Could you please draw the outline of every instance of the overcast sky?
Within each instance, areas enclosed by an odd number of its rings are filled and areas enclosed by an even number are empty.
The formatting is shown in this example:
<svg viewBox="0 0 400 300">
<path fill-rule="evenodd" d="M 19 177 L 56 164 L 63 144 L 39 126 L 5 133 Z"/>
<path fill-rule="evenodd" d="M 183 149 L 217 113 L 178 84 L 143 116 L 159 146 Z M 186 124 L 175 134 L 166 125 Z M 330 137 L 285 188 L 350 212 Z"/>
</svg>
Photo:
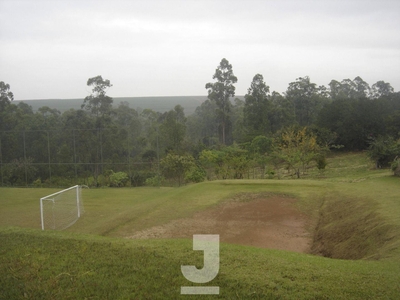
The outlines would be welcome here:
<svg viewBox="0 0 400 300">
<path fill-rule="evenodd" d="M 0 80 L 10 84 L 15 100 L 67 98 L 83 98 L 90 93 L 90 88 L 86 86 L 87 79 L 99 75 L 110 80 L 113 86 L 107 93 L 114 97 L 207 95 L 205 84 L 213 81 L 212 77 L 222 57 L 228 59 L 238 80 L 236 87 L 236 95 L 245 95 L 255 74 L 261 73 L 272 91 L 285 92 L 289 83 L 299 77 L 310 76 L 311 82 L 327 86 L 332 79 L 341 80 L 360 76 L 371 85 L 380 80 L 391 83 L 396 92 L 400 90 L 400 0 L 389 1 L 381 0 L 288 1 L 216 0 L 212 1 L 194 0 L 177 1 L 171 0 L 120 1 L 56 0 L 0 0 Z"/>
</svg>

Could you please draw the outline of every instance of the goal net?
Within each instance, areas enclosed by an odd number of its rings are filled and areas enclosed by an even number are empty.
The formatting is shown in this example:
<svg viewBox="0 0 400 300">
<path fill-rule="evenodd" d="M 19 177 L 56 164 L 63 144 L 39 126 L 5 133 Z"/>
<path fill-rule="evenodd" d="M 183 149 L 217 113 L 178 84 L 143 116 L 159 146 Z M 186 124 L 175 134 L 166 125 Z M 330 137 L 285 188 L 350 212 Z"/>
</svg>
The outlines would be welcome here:
<svg viewBox="0 0 400 300">
<path fill-rule="evenodd" d="M 73 225 L 80 217 L 83 212 L 84 212 L 81 194 L 81 186 L 77 185 L 44 197 L 40 199 L 41 222 L 42 230 L 48 229 L 59 230 L 65 229 Z"/>
</svg>

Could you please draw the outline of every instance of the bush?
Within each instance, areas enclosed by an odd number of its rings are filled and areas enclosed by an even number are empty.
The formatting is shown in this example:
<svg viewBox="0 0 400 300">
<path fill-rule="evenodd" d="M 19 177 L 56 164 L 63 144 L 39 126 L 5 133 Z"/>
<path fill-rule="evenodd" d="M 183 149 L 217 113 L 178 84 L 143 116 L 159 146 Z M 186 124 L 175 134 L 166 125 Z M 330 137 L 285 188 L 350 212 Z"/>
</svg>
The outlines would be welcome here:
<svg viewBox="0 0 400 300">
<path fill-rule="evenodd" d="M 206 171 L 202 168 L 197 166 L 188 171 L 185 177 L 185 180 L 189 182 L 194 182 L 196 183 L 204 181 L 206 177 Z"/>
<path fill-rule="evenodd" d="M 320 155 L 320 157 L 319 155 L 316 161 L 318 170 L 324 170 L 327 165 L 326 157 L 324 155 Z"/>
<path fill-rule="evenodd" d="M 127 173 L 123 172 L 119 172 L 115 173 L 113 172 L 110 176 L 110 182 L 109 186 L 112 187 L 121 187 L 125 186 L 129 179 Z"/>
<path fill-rule="evenodd" d="M 39 178 L 33 182 L 33 186 L 38 187 L 42 187 L 42 182 L 40 178 Z"/>
<path fill-rule="evenodd" d="M 156 176 L 155 172 L 148 171 L 144 170 L 142 171 L 138 170 L 140 171 L 132 171 L 132 174 L 130 179 L 131 183 L 131 186 L 137 186 L 135 187 L 146 185 L 146 180 L 155 176 Z"/>
<path fill-rule="evenodd" d="M 161 185 L 165 182 L 165 178 L 163 176 L 159 176 L 155 175 L 157 176 L 151 177 L 146 179 L 145 184 L 148 186 L 157 186 Z"/>
<path fill-rule="evenodd" d="M 394 173 L 395 176 L 399 176 L 400 178 L 400 158 L 396 158 L 391 165 L 391 168 Z"/>
<path fill-rule="evenodd" d="M 377 168 L 389 167 L 391 162 L 395 159 L 396 156 L 400 154 L 400 141 L 396 141 L 393 137 L 389 136 L 381 136 L 375 139 L 372 139 L 367 153 L 370 158 L 375 162 Z"/>
<path fill-rule="evenodd" d="M 43 182 L 42 183 L 44 187 L 68 187 L 76 185 L 76 180 L 73 178 L 69 178 L 56 176 L 52 176 L 51 181 L 50 178 L 47 179 Z"/>
</svg>

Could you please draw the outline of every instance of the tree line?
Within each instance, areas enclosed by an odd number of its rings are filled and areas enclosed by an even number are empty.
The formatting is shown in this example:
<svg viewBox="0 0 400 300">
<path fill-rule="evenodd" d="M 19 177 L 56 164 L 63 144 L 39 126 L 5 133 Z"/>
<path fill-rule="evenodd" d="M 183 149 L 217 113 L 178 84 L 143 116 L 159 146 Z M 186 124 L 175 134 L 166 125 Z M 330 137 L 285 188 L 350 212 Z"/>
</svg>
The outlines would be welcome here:
<svg viewBox="0 0 400 300">
<path fill-rule="evenodd" d="M 8 84 L 0 81 L 0 149 L 1 185 L 48 184 L 68 185 L 77 181 L 92 185 L 126 186 L 155 185 L 168 180 L 180 184 L 190 181 L 197 182 L 205 179 L 250 178 L 276 177 L 283 167 L 293 176 L 300 177 L 312 163 L 322 170 L 326 164 L 325 158 L 328 151 L 333 148 L 343 151 L 355 151 L 366 150 L 379 168 L 394 165 L 400 155 L 400 93 L 395 91 L 389 83 L 380 80 L 371 86 L 360 77 L 354 79 L 332 80 L 327 87 L 319 86 L 308 77 L 300 77 L 289 84 L 285 93 L 272 92 L 261 74 L 254 75 L 243 101 L 235 96 L 235 84 L 238 80 L 229 61 L 223 58 L 211 78 L 215 81 L 204 84 L 209 96 L 192 114 L 186 117 L 183 107 L 179 105 L 167 112 L 162 113 L 149 109 L 137 110 L 124 103 L 114 108 L 112 98 L 107 94 L 112 85 L 110 81 L 99 76 L 88 79 L 87 84 L 93 92 L 85 98 L 80 109 L 63 112 L 43 106 L 35 113 L 27 103 L 12 104 L 13 94 Z"/>
</svg>

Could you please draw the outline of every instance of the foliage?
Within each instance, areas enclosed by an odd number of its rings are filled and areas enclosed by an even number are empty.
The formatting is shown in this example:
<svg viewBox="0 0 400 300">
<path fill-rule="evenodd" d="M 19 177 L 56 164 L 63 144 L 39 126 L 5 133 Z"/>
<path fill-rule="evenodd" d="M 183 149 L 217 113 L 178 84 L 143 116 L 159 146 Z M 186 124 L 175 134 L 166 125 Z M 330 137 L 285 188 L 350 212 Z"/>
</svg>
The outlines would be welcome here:
<svg viewBox="0 0 400 300">
<path fill-rule="evenodd" d="M 371 90 L 368 83 L 367 83 L 358 75 L 354 80 L 344 79 L 340 82 L 336 80 L 332 80 L 329 84 L 330 90 L 329 94 L 331 99 L 335 100 L 342 99 L 354 99 L 367 98 L 370 94 Z"/>
<path fill-rule="evenodd" d="M 171 179 L 176 182 L 179 186 L 184 183 L 184 179 L 186 174 L 189 170 L 195 166 L 194 159 L 191 155 L 178 155 L 171 152 L 166 155 L 160 162 L 160 167 L 161 165 L 163 175 L 168 179 Z"/>
<path fill-rule="evenodd" d="M 146 185 L 146 180 L 155 176 L 155 172 L 154 172 L 151 170 L 146 170 L 146 168 L 142 169 L 144 170 L 138 170 L 137 168 L 133 170 L 132 169 L 130 177 L 131 185 L 136 187 Z"/>
<path fill-rule="evenodd" d="M 25 182 L 30 182 L 34 180 L 37 169 L 33 164 L 33 158 L 27 157 L 26 159 L 22 158 L 12 160 L 10 164 L 6 165 L 3 172 L 6 180 L 13 186 L 16 185 L 21 186 L 25 185 Z"/>
<path fill-rule="evenodd" d="M 394 93 L 394 89 L 393 88 L 390 84 L 383 81 L 379 81 L 372 85 L 372 98 L 377 99 L 381 97 L 385 97 L 389 96 Z"/>
<path fill-rule="evenodd" d="M 156 187 L 157 186 L 163 185 L 165 181 L 165 178 L 162 176 L 161 176 L 155 175 L 157 176 L 150 177 L 145 180 L 145 185 L 150 186 Z"/>
<path fill-rule="evenodd" d="M 116 172 L 116 173 L 112 171 L 112 173 L 109 177 L 110 181 L 110 187 L 124 187 L 127 183 L 129 179 L 128 176 L 128 174 L 124 172 Z"/>
<path fill-rule="evenodd" d="M 271 146 L 273 137 L 279 136 L 283 129 L 308 123 L 308 131 L 313 133 L 319 145 L 349 151 L 370 149 L 371 137 L 387 136 L 394 140 L 400 139 L 400 92 L 395 92 L 389 83 L 380 80 L 371 87 L 360 77 L 338 81 L 333 79 L 327 88 L 313 83 L 307 75 L 289 83 L 286 93 L 280 94 L 269 90 L 262 74 L 255 74 L 245 97 L 239 96 L 234 99 L 236 78 L 228 61 L 223 58 L 214 75 L 215 82 L 207 84 L 209 95 L 208 99 L 197 97 L 198 108 L 192 107 L 189 111 L 196 111 L 191 115 L 185 115 L 183 108 L 187 109 L 182 99 L 175 98 L 179 104 L 169 111 L 160 101 L 156 110 L 129 107 L 129 103 L 121 100 L 117 107 L 113 107 L 113 99 L 105 95 L 112 84 L 100 76 L 90 78 L 87 82 L 92 94 L 86 98 L 80 109 L 63 110 L 64 103 L 58 103 L 57 109 L 46 106 L 32 108 L 29 102 L 15 102 L 8 84 L 1 82 L 0 137 L 0 156 L 1 164 L 0 181 L 2 185 L 30 185 L 39 178 L 43 185 L 63 185 L 69 182 L 87 182 L 95 186 L 110 185 L 109 176 L 104 171 L 110 169 L 128 174 L 130 186 L 143 186 L 146 180 L 158 172 L 158 160 L 164 158 L 171 150 L 180 155 L 186 153 L 194 158 L 196 164 L 202 166 L 209 179 L 242 178 L 250 170 L 264 171 L 277 166 L 282 159 L 271 154 L 272 150 L 262 151 L 258 149 L 265 142 Z M 34 163 L 21 167 L 16 173 L 16 161 L 25 157 L 31 158 Z M 394 157 L 388 156 L 383 164 L 388 167 Z M 322 167 L 324 163 L 323 158 L 317 161 L 317 166 Z M 206 159 L 207 153 L 203 150 L 209 150 L 212 155 Z M 231 148 L 225 148 L 226 145 L 235 145 Z M 278 137 L 275 144 L 281 143 Z"/>
<path fill-rule="evenodd" d="M 227 59 L 223 58 L 220 63 L 215 72 L 212 78 L 218 80 L 214 83 L 207 83 L 205 87 L 208 91 L 208 97 L 211 101 L 215 101 L 215 102 L 218 107 L 217 113 L 217 117 L 219 121 L 220 127 L 220 140 L 224 145 L 228 142 L 227 138 L 227 134 L 230 128 L 231 123 L 229 119 L 230 117 L 231 106 L 230 97 L 235 96 L 235 87 L 233 84 L 237 82 L 237 77 L 233 73 L 232 66 Z"/>
<path fill-rule="evenodd" d="M 202 168 L 199 166 L 194 166 L 187 172 L 185 177 L 185 181 L 189 182 L 193 182 L 198 183 L 204 181 L 206 177 L 206 171 Z"/>
<path fill-rule="evenodd" d="M 377 168 L 389 167 L 396 157 L 400 156 L 400 140 L 396 141 L 393 137 L 389 136 L 380 136 L 377 138 L 371 138 L 371 142 L 367 152 L 368 156 L 374 161 Z"/>
<path fill-rule="evenodd" d="M 185 137 L 186 131 L 186 120 L 182 106 L 178 105 L 173 108 L 175 109 L 165 113 L 160 117 L 162 122 L 160 130 L 160 134 L 163 140 L 164 145 L 167 149 L 177 151 L 181 150 L 183 141 Z"/>
<path fill-rule="evenodd" d="M 327 148 L 319 145 L 316 137 L 312 132 L 308 132 L 307 127 L 299 128 L 292 127 L 284 129 L 276 142 L 274 156 L 286 163 L 288 170 L 293 169 L 298 178 L 300 178 L 300 170 L 305 171 L 309 165 L 311 161 L 315 160 L 323 155 Z"/>
<path fill-rule="evenodd" d="M 391 166 L 392 172 L 393 170 L 395 176 L 400 176 L 400 158 L 397 158 L 397 156 L 393 162 L 392 162 Z"/>
<path fill-rule="evenodd" d="M 14 99 L 13 93 L 10 90 L 10 85 L 5 83 L 2 81 L 0 81 L 0 113 L 5 110 L 5 107 L 11 103 Z"/>
<path fill-rule="evenodd" d="M 35 199 L 58 191 L 54 189 L 1 188 L 0 193 L 0 243 L 1 247 L 0 264 L 0 298 L 11 299 L 97 298 L 124 299 L 170 299 L 179 298 L 180 287 L 189 284 L 180 271 L 180 265 L 203 265 L 203 252 L 193 250 L 192 239 L 127 239 L 133 232 L 167 224 L 172 220 L 189 217 L 196 212 L 230 199 L 237 193 L 261 192 L 289 194 L 298 199 L 295 205 L 313 221 L 321 220 L 316 237 L 321 238 L 327 255 L 347 255 L 355 257 L 366 254 L 362 259 L 331 259 L 315 255 L 221 243 L 220 254 L 220 273 L 211 284 L 221 288 L 221 297 L 228 299 L 290 299 L 397 299 L 400 292 L 400 254 L 398 180 L 381 170 L 360 169 L 360 163 L 364 164 L 366 156 L 361 153 L 336 153 L 328 159 L 335 169 L 326 171 L 339 173 L 337 180 L 291 180 L 206 182 L 177 189 L 169 188 L 111 189 L 89 189 L 83 191 L 87 214 L 66 232 L 40 231 L 38 223 L 40 215 Z M 203 296 L 193 298 L 213 299 L 217 296 Z"/>
<path fill-rule="evenodd" d="M 231 178 L 236 179 L 242 179 L 247 171 L 250 165 L 250 161 L 248 157 L 248 151 L 240 148 L 237 144 L 233 144 L 235 145 L 223 147 L 219 150 L 203 150 L 200 155 L 199 159 L 201 164 L 207 173 L 207 177 L 209 180 L 213 178 L 214 173 L 218 179 L 227 179 Z"/>
<path fill-rule="evenodd" d="M 260 178 L 264 178 L 265 172 L 267 165 L 271 160 L 271 156 L 273 149 L 273 140 L 272 138 L 268 138 L 265 136 L 258 136 L 254 138 L 249 146 L 249 150 L 252 158 L 253 158 L 255 165 L 261 168 L 262 172 L 262 177 Z"/>
<path fill-rule="evenodd" d="M 295 82 L 290 83 L 288 88 L 286 94 L 287 99 L 293 103 L 297 123 L 301 126 L 308 126 L 314 123 L 317 117 L 322 106 L 324 101 L 326 101 L 325 91 L 325 87 L 319 87 L 314 83 L 311 82 L 309 76 L 297 78 Z"/>
<path fill-rule="evenodd" d="M 327 164 L 326 156 L 324 155 L 318 155 L 316 161 L 318 170 L 324 170 L 328 163 Z"/>
<path fill-rule="evenodd" d="M 216 112 L 218 108 L 215 101 L 207 99 L 198 106 L 195 111 L 192 115 L 188 116 L 187 123 L 187 135 L 190 140 L 194 143 L 199 141 L 208 147 L 211 147 L 218 143 L 219 139 L 218 134 L 218 122 Z"/>
<path fill-rule="evenodd" d="M 85 98 L 81 108 L 88 110 L 97 117 L 106 115 L 110 113 L 112 106 L 113 99 L 105 94 L 108 88 L 113 87 L 108 79 L 103 79 L 100 75 L 92 78 L 88 78 L 87 85 L 92 87 L 92 94 L 86 97 Z"/>
<path fill-rule="evenodd" d="M 248 92 L 245 96 L 244 121 L 248 128 L 250 132 L 250 136 L 255 136 L 269 133 L 271 130 L 270 119 L 269 121 L 272 110 L 270 101 L 268 98 L 269 88 L 264 81 L 262 74 L 256 74 L 254 77 Z"/>
</svg>

